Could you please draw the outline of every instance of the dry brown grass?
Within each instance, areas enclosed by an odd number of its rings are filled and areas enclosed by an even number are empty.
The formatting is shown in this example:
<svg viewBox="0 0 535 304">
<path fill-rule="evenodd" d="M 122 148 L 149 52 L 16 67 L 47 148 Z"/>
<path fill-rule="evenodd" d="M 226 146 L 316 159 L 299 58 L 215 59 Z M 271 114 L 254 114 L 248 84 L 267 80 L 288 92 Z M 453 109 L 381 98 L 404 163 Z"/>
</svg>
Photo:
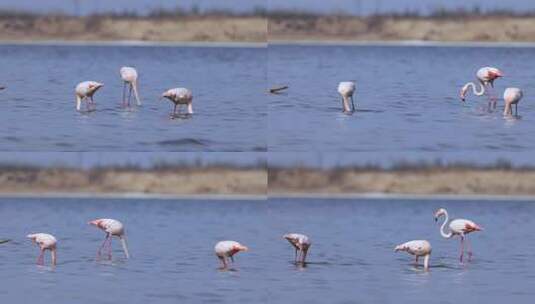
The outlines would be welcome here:
<svg viewBox="0 0 535 304">
<path fill-rule="evenodd" d="M 0 192 L 7 193 L 83 192 L 92 193 L 127 193 L 131 192 L 161 194 L 183 195 L 198 194 L 246 194 L 265 195 L 267 191 L 267 171 L 262 169 L 218 168 L 159 170 L 97 169 L 91 170 L 65 169 L 13 168 L 8 170 L 0 170 Z"/>
<path fill-rule="evenodd" d="M 535 195 L 535 170 L 478 169 L 448 168 L 440 169 L 410 170 L 389 171 L 385 170 L 368 170 L 340 169 L 326 170 L 304 169 L 269 169 L 269 193 L 332 193 L 336 194 L 351 193 L 382 193 L 405 194 L 458 194 L 469 195 L 473 194 L 496 195 Z"/>
</svg>

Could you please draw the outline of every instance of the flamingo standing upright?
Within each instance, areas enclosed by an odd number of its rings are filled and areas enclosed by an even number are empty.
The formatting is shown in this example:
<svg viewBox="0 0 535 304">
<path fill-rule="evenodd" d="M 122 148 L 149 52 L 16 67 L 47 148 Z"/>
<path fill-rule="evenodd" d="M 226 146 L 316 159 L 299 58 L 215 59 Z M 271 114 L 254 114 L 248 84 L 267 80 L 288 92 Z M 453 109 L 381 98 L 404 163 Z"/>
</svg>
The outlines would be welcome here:
<svg viewBox="0 0 535 304">
<path fill-rule="evenodd" d="M 38 233 L 34 234 L 28 234 L 27 237 L 31 239 L 32 243 L 36 243 L 39 247 L 40 251 L 37 261 L 37 265 L 44 265 L 44 254 L 46 250 L 49 250 L 51 254 L 51 262 L 52 266 L 55 266 L 57 261 L 57 256 L 56 252 L 57 248 L 57 242 L 56 238 L 52 235 L 44 233 Z"/>
<path fill-rule="evenodd" d="M 424 240 L 414 240 L 399 245 L 395 247 L 395 252 L 404 251 L 410 254 L 415 256 L 415 263 L 417 266 L 419 257 L 424 256 L 424 268 L 427 269 L 429 268 L 429 260 L 431 253 L 432 249 L 431 245 L 428 241 Z"/>
<path fill-rule="evenodd" d="M 193 96 L 191 90 L 184 88 L 173 88 L 175 89 L 170 89 L 163 93 L 160 99 L 162 98 L 166 98 L 174 103 L 173 116 L 180 114 L 180 107 L 179 109 L 179 113 L 176 112 L 177 106 L 186 105 L 188 114 L 193 114 L 192 103 Z"/>
<path fill-rule="evenodd" d="M 311 241 L 306 235 L 295 233 L 284 234 L 283 238 L 289 241 L 289 242 L 295 249 L 295 257 L 294 259 L 295 263 L 301 262 L 299 263 L 305 264 L 307 253 L 311 245 Z"/>
<path fill-rule="evenodd" d="M 216 244 L 214 248 L 216 256 L 219 258 L 222 263 L 222 268 L 225 269 L 228 267 L 228 263 L 227 259 L 230 259 L 234 263 L 233 255 L 241 251 L 248 251 L 247 247 L 235 241 L 221 241 Z"/>
<path fill-rule="evenodd" d="M 87 223 L 93 225 L 102 230 L 107 234 L 104 241 L 97 251 L 97 258 L 100 258 L 103 249 L 106 249 L 108 257 L 111 261 L 112 255 L 112 237 L 116 236 L 120 239 L 125 256 L 127 259 L 130 257 L 126 240 L 126 236 L 124 226 L 120 221 L 113 219 L 96 219 Z"/>
<path fill-rule="evenodd" d="M 356 85 L 355 82 L 349 81 L 345 82 L 340 82 L 338 86 L 338 92 L 342 97 L 342 102 L 343 112 L 346 113 L 351 113 L 355 111 L 355 108 L 353 98 L 354 93 L 356 89 Z M 352 106 L 350 109 L 349 104 L 349 100 L 351 100 L 351 104 Z"/>
<path fill-rule="evenodd" d="M 503 77 L 503 73 L 499 69 L 492 67 L 483 67 L 478 70 L 476 74 L 477 79 L 479 83 L 479 89 L 480 90 L 476 89 L 476 84 L 473 82 L 469 82 L 465 84 L 462 88 L 460 93 L 461 101 L 465 101 L 468 92 L 471 87 L 473 94 L 477 96 L 481 96 L 485 94 L 486 90 L 494 87 L 494 81 L 499 78 Z M 496 108 L 496 104 L 497 98 L 491 94 L 489 94 L 489 110 L 493 104 L 493 108 Z"/>
<path fill-rule="evenodd" d="M 461 239 L 460 250 L 460 262 L 463 262 L 464 250 L 464 242 L 467 234 L 472 232 L 484 230 L 482 228 L 472 221 L 464 219 L 455 219 L 448 223 L 449 217 L 448 213 L 445 208 L 441 208 L 436 211 L 434 215 L 435 221 L 438 221 L 439 217 L 444 216 L 446 217 L 440 229 L 441 235 L 445 238 L 451 238 L 456 235 L 459 235 Z M 470 261 L 473 254 L 472 249 L 470 244 L 467 239 L 467 248 Z M 447 234 L 445 231 L 446 224 L 448 225 L 450 230 Z"/>
<path fill-rule="evenodd" d="M 518 107 L 517 107 L 519 102 L 522 98 L 523 96 L 523 92 L 521 89 L 517 88 L 507 88 L 504 92 L 504 98 L 505 106 L 503 115 L 505 116 L 512 115 L 512 105 L 515 105 L 515 116 L 518 116 Z"/>
<path fill-rule="evenodd" d="M 76 97 L 76 107 L 77 111 L 81 111 L 81 105 L 82 101 L 89 99 L 89 102 L 86 104 L 88 108 L 90 104 L 94 104 L 93 96 L 103 85 L 104 84 L 98 82 L 92 81 L 85 81 L 78 84 L 75 89 Z"/>
<path fill-rule="evenodd" d="M 123 102 L 123 106 L 127 105 L 130 106 L 130 103 L 132 92 L 133 91 L 136 102 L 139 107 L 141 103 L 138 93 L 137 81 L 138 79 L 138 74 L 135 68 L 131 67 L 122 67 L 120 70 L 120 74 L 123 81 L 124 82 L 123 87 L 123 96 L 122 98 Z M 127 84 L 129 87 L 129 93 L 127 103 L 125 100 L 126 88 Z"/>
</svg>

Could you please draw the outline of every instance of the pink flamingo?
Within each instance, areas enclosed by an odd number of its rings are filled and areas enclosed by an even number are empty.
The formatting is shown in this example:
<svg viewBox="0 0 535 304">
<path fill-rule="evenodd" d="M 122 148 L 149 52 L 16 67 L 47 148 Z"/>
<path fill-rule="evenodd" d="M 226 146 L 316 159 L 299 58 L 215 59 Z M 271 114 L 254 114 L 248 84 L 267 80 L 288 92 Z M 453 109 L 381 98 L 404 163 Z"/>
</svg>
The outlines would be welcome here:
<svg viewBox="0 0 535 304">
<path fill-rule="evenodd" d="M 431 253 L 432 249 L 431 245 L 428 241 L 424 240 L 413 240 L 415 241 L 410 241 L 399 245 L 395 247 L 395 252 L 404 251 L 410 254 L 415 256 L 415 264 L 418 265 L 418 261 L 419 257 L 424 256 L 424 268 L 427 269 L 429 268 L 429 260 Z"/>
<path fill-rule="evenodd" d="M 308 236 L 302 234 L 294 233 L 289 233 L 291 234 L 286 234 L 282 237 L 287 240 L 288 240 L 291 245 L 295 248 L 295 256 L 294 260 L 296 263 L 301 262 L 299 263 L 305 264 L 307 253 L 311 245 L 311 242 Z M 298 254 L 299 252 L 299 256 L 298 258 Z"/>
<path fill-rule="evenodd" d="M 214 248 L 216 256 L 219 258 L 222 263 L 222 269 L 226 269 L 228 267 L 228 263 L 227 259 L 230 259 L 234 263 L 233 255 L 241 251 L 248 251 L 247 247 L 235 241 L 221 241 L 216 244 Z"/>
<path fill-rule="evenodd" d="M 92 81 L 86 81 L 78 84 L 75 89 L 76 97 L 76 107 L 77 111 L 81 111 L 81 105 L 82 101 L 89 99 L 89 102 L 86 104 L 88 108 L 90 104 L 93 105 L 94 103 L 93 96 L 103 85 L 104 84 L 98 82 Z"/>
<path fill-rule="evenodd" d="M 476 76 L 480 87 L 478 91 L 476 88 L 476 84 L 472 82 L 466 83 L 462 88 L 460 94 L 461 99 L 464 103 L 468 90 L 471 88 L 473 93 L 477 96 L 481 96 L 485 94 L 487 87 L 490 89 L 494 87 L 494 81 L 499 78 L 503 77 L 503 73 L 499 69 L 492 67 L 483 67 L 478 70 Z M 497 98 L 489 94 L 489 110 L 493 104 L 493 108 L 496 108 L 496 104 Z"/>
<path fill-rule="evenodd" d="M 351 81 L 346 81 L 348 82 L 340 82 L 338 86 L 338 91 L 341 96 L 342 96 L 342 100 L 343 112 L 346 113 L 351 113 L 355 111 L 355 108 L 353 98 L 354 93 L 356 89 L 356 87 L 355 82 Z M 351 104 L 352 106 L 350 109 L 349 104 L 349 100 L 351 100 Z"/>
<path fill-rule="evenodd" d="M 125 256 L 127 259 L 130 257 L 126 241 L 126 237 L 125 233 L 124 226 L 120 221 L 113 219 L 96 219 L 87 223 L 93 225 L 102 230 L 107 234 L 103 243 L 98 250 L 97 254 L 97 258 L 100 258 L 102 250 L 106 249 L 108 253 L 107 254 L 110 261 L 112 257 L 112 237 L 116 236 L 120 239 Z"/>
<path fill-rule="evenodd" d="M 122 67 L 120 70 L 120 74 L 122 79 L 124 83 L 123 88 L 123 106 L 126 102 L 129 107 L 130 105 L 130 101 L 132 93 L 133 92 L 138 106 L 140 106 L 141 102 L 139 98 L 137 84 L 138 74 L 135 68 L 131 67 Z M 127 102 L 125 100 L 126 88 L 127 84 L 129 87 L 129 94 Z"/>
<path fill-rule="evenodd" d="M 521 89 L 517 88 L 507 88 L 504 92 L 504 96 L 505 106 L 503 115 L 506 116 L 512 115 L 512 105 L 515 105 L 515 116 L 518 116 L 518 109 L 517 107 L 519 102 L 522 98 L 523 96 L 523 92 Z"/>
<path fill-rule="evenodd" d="M 446 217 L 440 229 L 441 235 L 445 238 L 451 238 L 456 235 L 459 235 L 461 239 L 460 252 L 460 261 L 463 262 L 464 250 L 464 242 L 466 235 L 472 232 L 478 231 L 482 231 L 483 229 L 472 221 L 464 219 L 455 219 L 450 221 L 448 226 L 450 230 L 448 234 L 444 230 L 448 223 L 449 217 L 447 211 L 443 208 L 441 208 L 436 211 L 434 215 L 435 221 L 438 221 L 439 217 L 444 216 Z M 470 262 L 472 256 L 471 244 L 467 241 L 468 253 Z"/>
<path fill-rule="evenodd" d="M 30 234 L 26 236 L 31 239 L 32 243 L 36 243 L 39 247 L 40 251 L 37 261 L 37 265 L 44 265 L 44 254 L 46 250 L 49 250 L 51 254 L 51 262 L 52 266 L 56 266 L 57 256 L 56 252 L 57 246 L 57 242 L 56 238 L 52 235 L 44 233 L 38 233 L 34 234 Z"/>
<path fill-rule="evenodd" d="M 187 114 L 193 114 L 192 103 L 193 96 L 191 90 L 184 88 L 173 88 L 175 89 L 170 89 L 163 93 L 160 99 L 162 98 L 166 98 L 174 103 L 173 116 L 180 114 L 180 108 L 178 114 L 177 111 L 177 106 L 187 105 Z"/>
</svg>

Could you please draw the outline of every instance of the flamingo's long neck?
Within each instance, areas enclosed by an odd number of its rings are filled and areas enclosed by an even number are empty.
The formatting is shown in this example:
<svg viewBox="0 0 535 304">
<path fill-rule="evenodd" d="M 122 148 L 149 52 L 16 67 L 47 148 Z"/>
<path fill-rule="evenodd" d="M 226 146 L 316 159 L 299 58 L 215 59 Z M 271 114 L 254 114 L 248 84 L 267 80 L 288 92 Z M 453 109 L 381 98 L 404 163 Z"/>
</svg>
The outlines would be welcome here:
<svg viewBox="0 0 535 304">
<path fill-rule="evenodd" d="M 57 262 L 57 255 L 56 250 L 55 248 L 51 250 L 51 262 L 53 266 L 55 266 Z"/>
<path fill-rule="evenodd" d="M 126 239 L 124 235 L 123 234 L 120 238 L 120 239 L 125 255 L 128 260 L 130 257 L 127 245 Z"/>
<path fill-rule="evenodd" d="M 427 269 L 429 268 L 429 264 L 430 254 L 426 254 L 428 255 L 425 255 L 424 260 L 424 268 Z"/>
<path fill-rule="evenodd" d="M 445 238 L 451 238 L 453 234 L 451 231 L 448 233 L 444 232 L 446 231 L 444 230 L 449 220 L 449 216 L 447 212 L 445 212 L 444 215 L 445 215 L 445 219 L 441 227 L 440 231 L 441 235 Z"/>
<path fill-rule="evenodd" d="M 463 87 L 463 91 L 466 92 L 470 87 L 472 90 L 473 94 L 477 96 L 481 96 L 484 95 L 485 91 L 485 86 L 481 83 L 479 83 L 479 91 L 477 90 L 477 86 L 475 83 L 471 82 L 469 82 Z"/>
</svg>

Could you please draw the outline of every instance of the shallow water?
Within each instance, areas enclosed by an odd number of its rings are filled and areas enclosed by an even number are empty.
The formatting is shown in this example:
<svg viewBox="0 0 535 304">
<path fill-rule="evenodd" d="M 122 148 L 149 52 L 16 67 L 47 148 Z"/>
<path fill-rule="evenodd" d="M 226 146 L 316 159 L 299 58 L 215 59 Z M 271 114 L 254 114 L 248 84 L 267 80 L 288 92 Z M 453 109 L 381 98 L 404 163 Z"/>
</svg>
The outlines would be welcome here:
<svg viewBox="0 0 535 304">
<path fill-rule="evenodd" d="M 261 48 L 180 47 L 88 46 L 17 46 L 1 45 L 0 50 L 0 61 L 2 65 L 0 84 L 8 87 L 0 93 L 0 146 L 3 150 L 82 151 L 266 151 L 267 107 L 265 99 L 266 51 Z M 159 96 L 166 90 L 178 86 L 190 88 L 194 95 L 193 107 L 195 114 L 192 119 L 170 119 L 172 104 L 166 100 L 158 101 Z M 118 70 L 123 65 L 135 66 L 139 73 L 139 89 L 143 107 L 121 108 L 122 84 Z M 87 80 L 101 81 L 106 85 L 95 94 L 96 111 L 87 113 L 77 113 L 75 109 L 74 88 L 78 83 Z"/>
<path fill-rule="evenodd" d="M 378 302 L 409 301 L 419 303 L 437 302 L 446 303 L 472 302 L 497 303 L 507 300 L 516 303 L 529 303 L 535 295 L 533 289 L 535 240 L 531 235 L 535 225 L 531 216 L 535 211 L 535 206 L 531 202 L 390 200 L 271 199 L 268 203 L 262 201 L 116 200 L 71 199 L 0 199 L 0 238 L 12 238 L 11 242 L 0 245 L 0 302 L 36 302 L 36 290 L 40 290 L 38 303 L 68 303 L 77 302 L 114 303 L 118 300 L 131 303 L 197 303 L 202 302 L 225 303 L 324 303 L 327 296 L 330 303 Z M 439 207 L 446 207 L 454 217 L 466 217 L 486 228 L 483 232 L 470 235 L 475 254 L 473 262 L 461 266 L 457 260 L 458 240 L 447 240 L 440 237 L 437 223 L 432 219 L 432 212 Z M 122 220 L 126 226 L 132 259 L 125 261 L 116 241 L 113 262 L 95 263 L 95 253 L 104 236 L 102 232 L 86 224 L 87 220 L 98 217 L 110 217 Z M 59 265 L 54 269 L 35 266 L 37 248 L 24 238 L 27 233 L 37 231 L 50 232 L 59 238 Z M 430 272 L 412 266 L 412 258 L 404 253 L 394 254 L 393 249 L 398 243 L 421 238 L 429 240 L 433 247 Z M 215 241 L 232 238 L 249 246 L 251 251 L 237 255 L 233 271 L 218 271 L 218 262 L 212 251 Z M 306 269 L 292 265 L 293 251 L 281 235 L 290 231 L 307 233 L 313 241 Z"/>
<path fill-rule="evenodd" d="M 476 155 L 482 152 L 509 151 L 522 152 L 535 150 L 535 141 L 531 140 L 535 130 L 535 105 L 532 101 L 533 90 L 532 85 L 535 81 L 535 48 L 435 47 L 318 46 L 296 46 L 274 45 L 269 48 L 268 82 L 272 85 L 279 83 L 289 85 L 290 89 L 284 94 L 270 96 L 270 107 L 269 114 L 270 134 L 268 146 L 270 151 L 341 151 L 386 152 L 404 151 L 411 152 L 462 152 L 466 155 Z M 519 106 L 519 119 L 503 119 L 503 101 L 499 102 L 497 111 L 488 113 L 487 98 L 470 96 L 464 106 L 459 99 L 459 91 L 464 83 L 475 80 L 475 73 L 481 66 L 498 66 L 507 76 L 496 81 L 495 93 L 501 98 L 506 87 L 515 86 L 524 89 L 524 97 Z M 341 99 L 337 92 L 338 82 L 352 79 L 358 83 L 355 98 L 357 112 L 350 116 L 341 113 Z"/>
</svg>

